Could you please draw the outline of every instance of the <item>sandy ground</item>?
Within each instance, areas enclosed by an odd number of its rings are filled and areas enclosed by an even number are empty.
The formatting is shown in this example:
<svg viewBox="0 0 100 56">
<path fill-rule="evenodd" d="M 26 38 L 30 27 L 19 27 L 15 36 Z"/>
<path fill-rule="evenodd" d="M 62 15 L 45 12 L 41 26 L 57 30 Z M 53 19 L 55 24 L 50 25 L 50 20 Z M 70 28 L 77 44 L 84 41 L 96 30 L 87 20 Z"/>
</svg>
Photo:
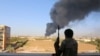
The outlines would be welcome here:
<svg viewBox="0 0 100 56">
<path fill-rule="evenodd" d="M 22 47 L 16 50 L 17 53 L 44 53 L 42 52 L 46 53 L 44 52 L 51 53 L 49 52 L 53 53 L 56 52 L 54 50 L 53 43 L 54 45 L 54 41 L 50 40 L 36 40 L 32 39 L 30 40 Z M 90 44 L 82 43 L 79 42 L 78 45 L 78 50 L 79 54 L 81 52 L 94 52 L 96 50 L 96 46 Z"/>
</svg>

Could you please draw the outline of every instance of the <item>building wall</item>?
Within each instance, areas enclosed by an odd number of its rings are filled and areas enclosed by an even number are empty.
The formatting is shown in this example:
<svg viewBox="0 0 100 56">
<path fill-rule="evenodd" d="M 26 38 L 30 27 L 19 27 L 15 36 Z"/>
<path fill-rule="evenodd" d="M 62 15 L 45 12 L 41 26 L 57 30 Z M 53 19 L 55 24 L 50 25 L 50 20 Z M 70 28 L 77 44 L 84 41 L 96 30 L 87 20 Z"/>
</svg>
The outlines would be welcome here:
<svg viewBox="0 0 100 56">
<path fill-rule="evenodd" d="M 0 35 L 2 38 L 2 50 L 5 50 L 9 42 L 10 38 L 10 27 L 4 25 L 0 25 L 0 33 L 3 33 L 1 34 Z"/>
</svg>

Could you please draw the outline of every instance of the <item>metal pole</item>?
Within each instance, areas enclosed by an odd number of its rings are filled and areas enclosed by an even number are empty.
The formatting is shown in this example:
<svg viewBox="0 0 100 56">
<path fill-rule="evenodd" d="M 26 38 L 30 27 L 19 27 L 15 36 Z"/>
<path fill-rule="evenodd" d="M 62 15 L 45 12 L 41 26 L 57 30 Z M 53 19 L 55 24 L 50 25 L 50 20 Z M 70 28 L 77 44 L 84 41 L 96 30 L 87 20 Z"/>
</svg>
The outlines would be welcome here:
<svg viewBox="0 0 100 56">
<path fill-rule="evenodd" d="M 58 38 L 57 39 L 59 44 L 59 35 L 60 37 L 59 31 L 60 27 L 58 25 Z"/>
</svg>

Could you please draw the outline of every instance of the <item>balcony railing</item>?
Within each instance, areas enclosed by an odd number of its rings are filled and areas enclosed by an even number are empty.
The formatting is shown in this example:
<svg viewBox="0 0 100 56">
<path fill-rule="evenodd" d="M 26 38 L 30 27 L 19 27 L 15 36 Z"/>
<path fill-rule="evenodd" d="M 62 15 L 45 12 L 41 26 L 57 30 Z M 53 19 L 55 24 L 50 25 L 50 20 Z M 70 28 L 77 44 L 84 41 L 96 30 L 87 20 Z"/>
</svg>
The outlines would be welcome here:
<svg viewBox="0 0 100 56">
<path fill-rule="evenodd" d="M 0 53 L 0 56 L 52 56 L 52 53 Z M 77 56 L 100 56 L 100 53 L 82 53 Z"/>
</svg>

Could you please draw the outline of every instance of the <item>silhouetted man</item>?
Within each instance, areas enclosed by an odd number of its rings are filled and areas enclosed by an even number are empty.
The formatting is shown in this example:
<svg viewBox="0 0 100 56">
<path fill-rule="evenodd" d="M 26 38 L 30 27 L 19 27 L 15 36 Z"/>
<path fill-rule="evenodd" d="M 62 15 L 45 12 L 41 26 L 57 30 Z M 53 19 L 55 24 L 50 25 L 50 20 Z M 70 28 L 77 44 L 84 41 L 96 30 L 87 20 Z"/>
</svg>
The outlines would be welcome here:
<svg viewBox="0 0 100 56">
<path fill-rule="evenodd" d="M 73 31 L 70 29 L 66 29 L 64 33 L 65 34 L 65 38 L 62 42 L 60 47 L 59 44 L 59 35 L 58 38 L 57 37 L 56 41 L 54 45 L 56 52 L 56 56 L 62 56 L 60 55 L 65 56 L 77 56 L 78 48 L 78 42 L 77 44 L 76 40 L 73 39 Z M 59 29 L 58 28 L 58 30 L 59 30 Z"/>
</svg>

